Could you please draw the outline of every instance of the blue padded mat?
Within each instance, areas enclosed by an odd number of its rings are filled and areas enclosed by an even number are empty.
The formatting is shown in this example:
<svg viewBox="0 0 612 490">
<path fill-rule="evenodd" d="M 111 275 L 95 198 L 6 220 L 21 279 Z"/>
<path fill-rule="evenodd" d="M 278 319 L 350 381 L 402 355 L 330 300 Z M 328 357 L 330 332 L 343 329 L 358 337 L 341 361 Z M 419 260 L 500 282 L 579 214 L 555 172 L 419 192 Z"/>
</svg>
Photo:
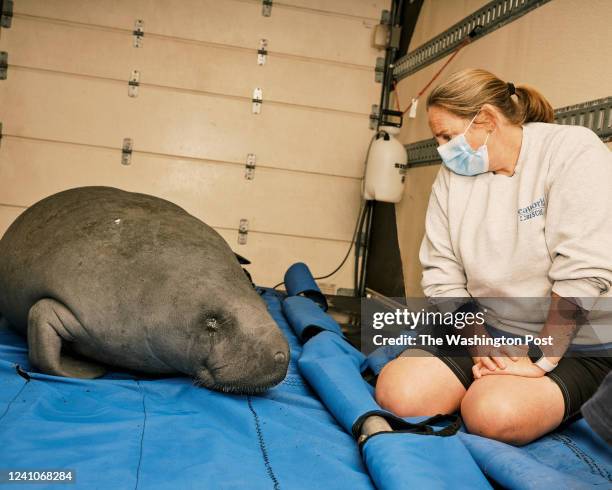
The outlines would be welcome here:
<svg viewBox="0 0 612 490">
<path fill-rule="evenodd" d="M 87 381 L 30 373 L 25 340 L 4 327 L 0 329 L 0 470 L 72 469 L 76 471 L 76 485 L 12 484 L 6 488 L 151 489 L 230 488 L 269 489 L 333 488 L 372 489 L 373 485 L 353 438 L 342 429 L 298 373 L 296 362 L 303 350 L 282 314 L 280 295 L 266 289 L 263 295 L 273 316 L 289 340 L 292 356 L 287 377 L 283 383 L 260 396 L 243 396 L 222 394 L 194 386 L 188 377 L 152 379 L 114 372 L 102 379 Z M 29 382 L 17 373 L 14 364 L 19 364 L 32 377 Z"/>
<path fill-rule="evenodd" d="M 396 432 L 372 436 L 359 449 L 351 434 L 358 419 L 367 413 L 382 412 L 373 398 L 373 388 L 359 374 L 367 367 L 377 370 L 395 355 L 392 351 L 379 351 L 367 358 L 342 338 L 338 325 L 307 297 L 284 297 L 270 290 L 263 290 L 270 311 L 288 339 L 292 353 L 288 376 L 282 384 L 257 397 L 222 394 L 197 387 L 186 377 L 152 379 L 116 372 L 98 380 L 86 381 L 29 373 L 29 382 L 14 369 L 16 364 L 29 371 L 25 340 L 5 328 L 0 328 L 0 470 L 75 469 L 77 485 L 20 484 L 18 488 L 178 488 L 370 489 L 374 484 L 382 489 L 425 488 L 491 488 L 491 483 L 515 489 L 586 488 L 611 488 L 612 453 L 582 420 L 520 449 L 463 432 L 449 438 Z M 307 340 L 303 348 L 293 331 Z"/>
</svg>

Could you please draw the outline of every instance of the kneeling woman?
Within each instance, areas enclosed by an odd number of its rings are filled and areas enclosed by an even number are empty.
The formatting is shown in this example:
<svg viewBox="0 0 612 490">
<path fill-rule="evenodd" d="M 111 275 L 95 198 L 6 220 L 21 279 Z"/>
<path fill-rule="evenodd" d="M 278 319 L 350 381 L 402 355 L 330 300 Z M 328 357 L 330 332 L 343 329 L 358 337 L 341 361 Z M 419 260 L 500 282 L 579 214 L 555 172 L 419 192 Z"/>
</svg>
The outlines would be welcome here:
<svg viewBox="0 0 612 490">
<path fill-rule="evenodd" d="M 515 444 L 526 444 L 580 414 L 580 406 L 591 397 L 611 369 L 611 357 L 569 357 L 566 352 L 579 344 L 612 343 L 612 321 L 606 320 L 598 327 L 581 328 L 574 314 L 595 310 L 602 296 L 611 297 L 612 271 L 612 159 L 610 151 L 589 128 L 553 124 L 553 109 L 537 90 L 506 83 L 485 70 L 469 69 L 453 74 L 448 81 L 433 90 L 427 100 L 429 125 L 438 143 L 443 164 L 433 185 L 426 220 L 426 230 L 420 251 L 425 295 L 435 302 L 450 298 L 548 298 L 548 311 L 527 311 L 519 301 L 508 301 L 493 325 L 499 330 L 518 335 L 551 336 L 555 347 L 530 356 L 505 349 L 474 352 L 464 357 L 429 355 L 423 351 L 407 351 L 384 367 L 377 380 L 376 397 L 380 405 L 400 416 L 419 416 L 460 411 L 469 432 Z"/>
</svg>

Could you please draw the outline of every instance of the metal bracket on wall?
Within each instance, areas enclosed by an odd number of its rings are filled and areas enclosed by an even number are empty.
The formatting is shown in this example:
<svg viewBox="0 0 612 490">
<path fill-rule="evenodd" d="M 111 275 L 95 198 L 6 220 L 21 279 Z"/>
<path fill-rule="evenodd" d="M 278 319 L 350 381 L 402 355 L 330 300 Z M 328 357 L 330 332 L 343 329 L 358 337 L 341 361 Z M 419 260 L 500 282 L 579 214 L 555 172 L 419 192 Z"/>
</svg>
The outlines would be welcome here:
<svg viewBox="0 0 612 490">
<path fill-rule="evenodd" d="M 0 27 L 6 28 L 10 28 L 12 24 L 13 12 L 13 0 L 0 0 Z"/>
<path fill-rule="evenodd" d="M 396 49 L 399 49 L 401 37 L 402 27 L 400 26 L 392 26 L 391 28 L 389 40 L 389 46 Z"/>
<path fill-rule="evenodd" d="M 254 179 L 254 175 L 256 164 L 256 155 L 250 152 L 247 156 L 245 178 L 248 180 L 252 180 Z"/>
<path fill-rule="evenodd" d="M 143 40 L 144 34 L 144 21 L 141 19 L 137 19 L 134 24 L 133 37 L 133 47 L 138 48 L 142 47 Z"/>
<path fill-rule="evenodd" d="M 238 233 L 238 244 L 243 245 L 247 244 L 248 226 L 248 220 L 246 219 L 241 219 L 240 221 Z"/>
<path fill-rule="evenodd" d="M 128 82 L 128 96 L 131 97 L 137 97 L 138 95 L 139 84 L 140 74 L 138 70 L 133 70 L 129 81 Z"/>
<path fill-rule="evenodd" d="M 594 100 L 571 106 L 562 107 L 555 110 L 554 115 L 555 123 L 559 124 L 578 125 L 587 127 L 597 134 L 604 142 L 612 140 L 612 96 Z"/>
<path fill-rule="evenodd" d="M 8 64 L 8 53 L 5 51 L 0 51 L 0 80 L 6 80 L 7 78 Z"/>
<path fill-rule="evenodd" d="M 126 165 L 126 166 L 131 164 L 131 158 L 133 150 L 133 140 L 130 138 L 124 138 L 122 146 L 122 156 L 121 161 L 122 165 Z"/>
<path fill-rule="evenodd" d="M 268 52 L 267 49 L 268 42 L 267 39 L 261 39 L 258 51 L 258 56 L 257 61 L 260 66 L 265 64 Z"/>
<path fill-rule="evenodd" d="M 378 120 L 380 116 L 380 110 L 379 105 L 375 104 L 372 105 L 371 113 L 369 117 L 369 128 L 373 130 L 376 129 Z"/>
<path fill-rule="evenodd" d="M 380 24 L 389 25 L 391 24 L 391 13 L 390 11 L 385 9 L 381 11 L 381 13 Z"/>
<path fill-rule="evenodd" d="M 577 125 L 583 126 L 592 130 L 604 142 L 612 140 L 612 96 L 604 98 L 589 101 L 575 105 L 559 108 L 554 111 L 554 122 L 558 124 Z M 436 164 L 440 162 L 440 157 L 437 151 L 438 142 L 433 138 L 405 145 L 408 155 L 408 161 L 407 168 Z"/>
<path fill-rule="evenodd" d="M 551 0 L 493 0 L 419 47 L 404 56 L 395 63 L 393 73 L 395 80 L 400 80 L 416 72 L 452 52 L 472 33 L 472 39 L 481 37 L 519 18 L 529 12 L 549 2 Z M 479 26 L 481 27 L 475 32 L 473 30 Z"/>
<path fill-rule="evenodd" d="M 391 126 L 401 128 L 403 120 L 403 115 L 402 111 L 398 111 L 389 109 L 380 110 L 378 105 L 372 105 L 372 111 L 369 117 L 370 119 L 370 129 L 375 129 L 379 126 Z"/>
<path fill-rule="evenodd" d="M 383 57 L 379 57 L 376 59 L 375 76 L 375 82 L 380 83 L 382 83 L 383 79 L 384 70 L 385 62 L 385 58 Z"/>
<path fill-rule="evenodd" d="M 252 101 L 252 113 L 255 114 L 260 114 L 261 110 L 261 106 L 263 101 L 263 93 L 261 88 L 255 88 L 253 92 Z"/>
<path fill-rule="evenodd" d="M 262 15 L 266 17 L 270 17 L 272 8 L 273 2 L 272 0 L 263 0 L 262 5 Z"/>
<path fill-rule="evenodd" d="M 382 110 L 382 116 L 380 122 L 380 126 L 391 126 L 401 128 L 403 123 L 403 112 L 395 110 L 387 109 Z"/>
</svg>

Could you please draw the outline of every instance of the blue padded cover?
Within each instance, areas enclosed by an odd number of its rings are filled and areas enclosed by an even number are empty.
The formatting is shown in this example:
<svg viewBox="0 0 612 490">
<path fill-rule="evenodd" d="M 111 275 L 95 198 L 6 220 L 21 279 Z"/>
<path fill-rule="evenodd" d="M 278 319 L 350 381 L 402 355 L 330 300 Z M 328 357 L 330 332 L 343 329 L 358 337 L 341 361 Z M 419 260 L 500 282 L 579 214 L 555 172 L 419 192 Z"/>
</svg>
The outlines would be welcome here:
<svg viewBox="0 0 612 490">
<path fill-rule="evenodd" d="M 372 386 L 364 382 L 360 374 L 360 370 L 365 360 L 365 356 L 336 334 L 326 331 L 309 340 L 303 347 L 303 351 L 298 363 L 300 371 L 319 396 L 327 408 L 336 418 L 340 424 L 348 433 L 352 433 L 353 427 L 358 418 L 367 412 L 377 411 L 381 410 L 373 397 L 374 390 Z"/>
<path fill-rule="evenodd" d="M 385 489 L 412 488 L 437 488 L 454 488 L 458 480 L 466 484 L 466 488 L 490 488 L 489 484 L 458 436 L 443 437 L 395 432 L 391 434 L 379 434 L 368 439 L 363 446 L 363 456 L 372 477 L 378 488 Z M 361 378 L 360 370 L 366 365 L 366 357 L 337 335 L 330 332 L 322 332 L 305 344 L 299 362 L 300 371 L 319 395 L 328 409 L 345 429 L 357 438 L 356 423 L 370 412 L 394 417 L 380 408 L 373 397 L 373 388 Z M 421 422 L 423 418 L 404 419 L 412 423 Z"/>
<path fill-rule="evenodd" d="M 285 286 L 288 296 L 295 296 L 302 295 L 315 301 L 326 312 L 328 308 L 327 300 L 320 290 L 314 279 L 314 278 L 307 265 L 301 262 L 298 262 L 289 267 L 285 274 L 284 279 Z"/>
<path fill-rule="evenodd" d="M 337 322 L 323 311 L 315 302 L 308 298 L 300 296 L 289 296 L 282 303 L 283 312 L 297 337 L 303 342 L 307 341 L 309 338 L 323 330 L 327 330 L 339 335 L 343 335 L 340 327 Z"/>
</svg>

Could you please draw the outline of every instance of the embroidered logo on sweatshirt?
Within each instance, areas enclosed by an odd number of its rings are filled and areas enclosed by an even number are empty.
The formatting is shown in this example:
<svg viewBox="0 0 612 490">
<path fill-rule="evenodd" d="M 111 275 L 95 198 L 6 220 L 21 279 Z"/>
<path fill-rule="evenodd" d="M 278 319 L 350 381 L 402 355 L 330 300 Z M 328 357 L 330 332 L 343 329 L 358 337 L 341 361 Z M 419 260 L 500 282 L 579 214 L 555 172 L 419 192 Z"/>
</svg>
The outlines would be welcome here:
<svg viewBox="0 0 612 490">
<path fill-rule="evenodd" d="M 545 208 L 545 198 L 541 196 L 541 198 L 527 206 L 522 208 L 518 209 L 519 221 L 525 221 L 534 218 L 538 216 L 543 216 Z"/>
</svg>

